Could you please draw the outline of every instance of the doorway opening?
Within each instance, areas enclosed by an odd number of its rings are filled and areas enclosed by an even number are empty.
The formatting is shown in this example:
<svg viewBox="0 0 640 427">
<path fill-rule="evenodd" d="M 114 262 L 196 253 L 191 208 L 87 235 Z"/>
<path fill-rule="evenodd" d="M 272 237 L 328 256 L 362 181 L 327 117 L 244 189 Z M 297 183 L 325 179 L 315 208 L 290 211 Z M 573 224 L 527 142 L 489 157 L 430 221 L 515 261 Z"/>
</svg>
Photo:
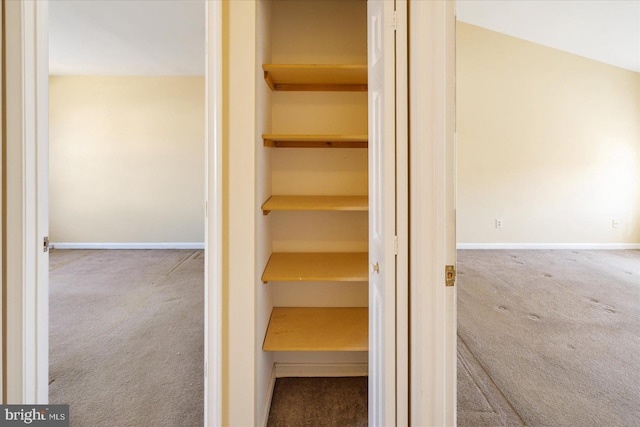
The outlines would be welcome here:
<svg viewBox="0 0 640 427">
<path fill-rule="evenodd" d="M 205 193 L 205 2 L 98 1 L 94 2 L 62 1 L 50 3 L 50 103 L 49 174 L 50 262 L 50 403 L 69 403 L 72 416 L 79 424 L 91 424 L 96 416 L 115 425 L 157 423 L 202 425 L 204 408 L 204 267 Z"/>
<path fill-rule="evenodd" d="M 260 1 L 259 6 L 259 34 L 257 82 L 259 139 L 257 145 L 259 187 L 256 202 L 259 253 L 258 270 L 263 271 L 258 296 L 262 337 L 258 357 L 268 375 L 275 365 L 275 385 L 268 423 L 296 424 L 315 413 L 317 423 L 354 419 L 367 420 L 368 326 L 368 233 L 367 66 L 367 1 L 333 1 Z M 354 398 L 346 414 L 336 410 L 340 395 Z M 327 75 L 333 86 L 324 84 Z M 292 399 L 310 397 L 296 403 Z M 318 389 L 318 394 L 303 392 Z"/>
</svg>

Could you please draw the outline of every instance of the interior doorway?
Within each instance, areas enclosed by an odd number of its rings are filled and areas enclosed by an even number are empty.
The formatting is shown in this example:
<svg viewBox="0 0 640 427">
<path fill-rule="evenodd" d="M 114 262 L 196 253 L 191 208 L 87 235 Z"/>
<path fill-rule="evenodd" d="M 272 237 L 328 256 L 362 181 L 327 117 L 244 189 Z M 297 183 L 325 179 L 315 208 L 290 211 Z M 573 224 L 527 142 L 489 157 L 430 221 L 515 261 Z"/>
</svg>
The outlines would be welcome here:
<svg viewBox="0 0 640 427">
<path fill-rule="evenodd" d="M 135 423 L 135 418 L 121 419 L 122 414 L 138 413 L 140 418 L 160 422 L 203 424 L 204 350 L 205 130 L 205 2 L 102 2 L 59 1 L 49 4 L 50 73 L 49 86 L 50 124 L 49 143 L 50 259 L 50 403 L 69 403 L 75 420 L 98 416 L 115 424 Z"/>
</svg>

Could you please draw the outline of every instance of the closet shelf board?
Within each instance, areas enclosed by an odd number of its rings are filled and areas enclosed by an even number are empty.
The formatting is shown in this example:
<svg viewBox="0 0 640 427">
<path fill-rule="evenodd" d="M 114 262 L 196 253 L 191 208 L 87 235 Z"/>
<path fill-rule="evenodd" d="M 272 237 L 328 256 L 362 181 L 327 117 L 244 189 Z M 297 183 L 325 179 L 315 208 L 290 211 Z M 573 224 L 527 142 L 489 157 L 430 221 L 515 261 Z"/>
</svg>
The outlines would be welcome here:
<svg viewBox="0 0 640 427">
<path fill-rule="evenodd" d="M 367 92 L 367 65 L 320 64 L 263 64 L 264 78 L 270 89 L 278 91 L 354 91 Z"/>
<path fill-rule="evenodd" d="M 292 196 L 274 195 L 267 200 L 262 206 L 263 215 L 267 215 L 272 211 L 368 211 L 368 196 Z"/>
<path fill-rule="evenodd" d="M 295 253 L 277 252 L 272 254 L 262 276 L 262 281 L 266 283 L 272 281 L 329 281 L 362 282 L 368 281 L 368 253 L 364 252 L 352 253 Z"/>
<path fill-rule="evenodd" d="M 325 308 L 293 307 L 275 307 L 272 312 L 269 325 L 263 345 L 263 351 L 368 351 L 368 309 L 364 307 L 355 307 L 339 308 L 333 307 Z"/>
<path fill-rule="evenodd" d="M 368 139 L 367 135 L 315 135 L 293 134 L 262 134 L 265 147 L 288 148 L 368 148 Z"/>
</svg>

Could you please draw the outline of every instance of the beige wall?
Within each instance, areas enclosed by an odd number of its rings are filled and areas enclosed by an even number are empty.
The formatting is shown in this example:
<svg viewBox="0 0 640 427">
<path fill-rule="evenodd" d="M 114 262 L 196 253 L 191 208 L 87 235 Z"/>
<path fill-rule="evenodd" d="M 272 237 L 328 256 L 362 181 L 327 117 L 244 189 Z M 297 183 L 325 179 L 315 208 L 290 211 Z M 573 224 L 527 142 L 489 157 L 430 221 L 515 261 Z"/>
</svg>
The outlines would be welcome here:
<svg viewBox="0 0 640 427">
<path fill-rule="evenodd" d="M 457 203 L 458 243 L 640 243 L 640 76 L 636 73 L 459 22 L 457 32 Z M 496 218 L 504 219 L 504 228 L 499 230 L 494 227 Z M 612 228 L 612 219 L 619 219 L 619 228 Z"/>
<path fill-rule="evenodd" d="M 109 242 L 204 242 L 204 94 L 204 77 L 50 77 L 50 237 L 52 242 L 100 243 Z"/>
</svg>

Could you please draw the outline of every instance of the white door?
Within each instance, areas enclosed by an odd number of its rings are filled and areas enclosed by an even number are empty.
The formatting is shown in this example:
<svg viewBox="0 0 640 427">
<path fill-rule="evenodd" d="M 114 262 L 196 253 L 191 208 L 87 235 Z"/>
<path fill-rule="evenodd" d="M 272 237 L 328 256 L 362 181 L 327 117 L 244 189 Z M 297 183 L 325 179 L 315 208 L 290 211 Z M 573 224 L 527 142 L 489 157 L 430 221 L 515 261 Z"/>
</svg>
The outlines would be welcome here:
<svg viewBox="0 0 640 427">
<path fill-rule="evenodd" d="M 369 283 L 369 426 L 396 426 L 396 409 L 395 308 L 396 264 L 394 249 L 395 225 L 395 107 L 394 1 L 370 0 L 367 7 L 368 29 L 368 81 L 369 189 L 369 260 L 370 264 Z"/>
</svg>

